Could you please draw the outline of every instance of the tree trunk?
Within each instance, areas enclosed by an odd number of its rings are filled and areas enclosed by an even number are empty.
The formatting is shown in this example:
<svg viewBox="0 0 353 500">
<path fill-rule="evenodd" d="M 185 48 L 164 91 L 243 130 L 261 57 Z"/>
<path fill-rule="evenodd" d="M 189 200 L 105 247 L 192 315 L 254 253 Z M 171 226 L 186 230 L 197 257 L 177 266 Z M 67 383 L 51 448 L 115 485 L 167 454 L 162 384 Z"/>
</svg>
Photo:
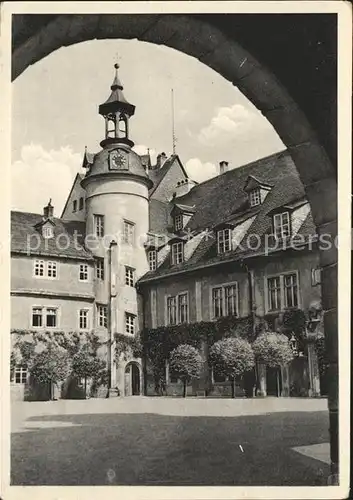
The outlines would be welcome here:
<svg viewBox="0 0 353 500">
<path fill-rule="evenodd" d="M 184 382 L 183 393 L 183 397 L 186 398 L 187 392 L 187 382 L 185 378 Z"/>
<path fill-rule="evenodd" d="M 233 377 L 232 380 L 232 398 L 235 398 L 235 377 Z"/>
<path fill-rule="evenodd" d="M 277 396 L 279 397 L 281 396 L 280 391 L 279 375 L 279 370 L 281 369 L 277 368 L 276 374 L 277 388 Z"/>
</svg>

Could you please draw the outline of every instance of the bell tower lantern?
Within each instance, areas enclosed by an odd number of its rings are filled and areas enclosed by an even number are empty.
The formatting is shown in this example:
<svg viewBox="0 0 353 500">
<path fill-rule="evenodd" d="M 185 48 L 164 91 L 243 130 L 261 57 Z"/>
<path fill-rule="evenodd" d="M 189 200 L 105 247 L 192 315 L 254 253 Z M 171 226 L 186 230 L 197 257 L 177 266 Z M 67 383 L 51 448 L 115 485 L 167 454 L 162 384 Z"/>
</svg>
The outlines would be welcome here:
<svg viewBox="0 0 353 500">
<path fill-rule="evenodd" d="M 115 69 L 115 75 L 114 80 L 111 86 L 111 93 L 108 99 L 104 103 L 99 106 L 99 113 L 105 118 L 105 139 L 100 143 L 102 147 L 117 143 L 122 143 L 131 147 L 135 144 L 129 138 L 129 118 L 134 115 L 135 110 L 135 106 L 129 103 L 125 98 L 123 94 L 123 87 L 119 79 L 118 74 L 119 65 L 117 63 L 114 65 Z"/>
</svg>

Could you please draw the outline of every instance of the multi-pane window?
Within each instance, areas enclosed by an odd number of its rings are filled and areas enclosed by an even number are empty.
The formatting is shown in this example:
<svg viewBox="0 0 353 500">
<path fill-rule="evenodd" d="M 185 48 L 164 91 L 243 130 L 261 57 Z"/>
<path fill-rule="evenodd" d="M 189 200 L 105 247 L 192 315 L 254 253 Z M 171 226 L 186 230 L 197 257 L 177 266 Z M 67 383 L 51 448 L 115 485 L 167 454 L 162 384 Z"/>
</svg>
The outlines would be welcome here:
<svg viewBox="0 0 353 500">
<path fill-rule="evenodd" d="M 41 328 L 41 327 L 54 328 L 58 327 L 58 309 L 55 307 L 42 307 L 36 306 L 32 308 L 32 327 Z"/>
<path fill-rule="evenodd" d="M 79 202 L 79 210 L 82 210 L 84 206 L 84 201 L 83 197 L 80 197 Z"/>
<path fill-rule="evenodd" d="M 126 266 L 125 269 L 125 284 L 132 287 L 134 286 L 134 269 Z"/>
<path fill-rule="evenodd" d="M 176 242 L 178 243 L 173 243 L 171 249 L 171 254 L 172 264 L 175 265 L 183 262 L 184 260 L 184 243 L 182 242 Z"/>
<path fill-rule="evenodd" d="M 80 264 L 79 267 L 79 280 L 82 281 L 88 281 L 88 265 L 86 264 Z"/>
<path fill-rule="evenodd" d="M 284 238 L 290 235 L 290 226 L 289 213 L 287 212 L 282 212 L 284 213 L 275 214 L 273 218 L 274 234 L 276 237 L 280 238 Z"/>
<path fill-rule="evenodd" d="M 33 307 L 32 310 L 32 326 L 35 327 L 42 327 L 43 325 L 43 308 L 39 307 Z"/>
<path fill-rule="evenodd" d="M 299 301 L 298 278 L 297 273 L 288 273 L 286 274 L 267 278 L 268 307 L 269 311 L 281 310 L 283 307 L 288 308 L 298 307 Z"/>
<path fill-rule="evenodd" d="M 152 250 L 148 251 L 148 260 L 150 272 L 156 270 L 157 264 L 157 251 L 155 250 Z"/>
<path fill-rule="evenodd" d="M 213 317 L 218 318 L 224 316 L 234 315 L 238 315 L 238 288 L 236 283 L 232 284 L 219 286 L 212 289 L 212 303 Z"/>
<path fill-rule="evenodd" d="M 47 239 L 52 238 L 54 234 L 53 229 L 53 227 L 48 225 L 43 227 L 43 231 L 42 233 L 44 238 Z"/>
<path fill-rule="evenodd" d="M 126 333 L 130 334 L 134 334 L 135 330 L 135 315 L 126 312 L 125 315 L 125 329 Z"/>
<path fill-rule="evenodd" d="M 176 215 L 174 220 L 175 228 L 176 231 L 181 230 L 183 227 L 183 218 L 181 214 L 177 214 L 179 215 Z"/>
<path fill-rule="evenodd" d="M 44 276 L 45 264 L 43 260 L 35 260 L 34 265 L 34 275 L 37 276 L 42 277 Z"/>
<path fill-rule="evenodd" d="M 296 272 L 292 274 L 288 274 L 283 276 L 284 294 L 284 301 L 285 307 L 298 307 L 298 292 L 297 277 Z"/>
<path fill-rule="evenodd" d="M 167 325 L 175 325 L 178 323 L 187 323 L 189 319 L 188 314 L 188 293 L 184 292 L 176 296 L 167 296 Z"/>
<path fill-rule="evenodd" d="M 126 243 L 132 245 L 134 242 L 135 224 L 128 221 L 124 221 L 124 228 L 123 239 L 124 243 Z"/>
<path fill-rule="evenodd" d="M 237 286 L 235 285 L 224 286 L 225 306 L 226 314 L 229 315 L 236 315 L 237 313 L 237 300 L 238 302 Z"/>
<path fill-rule="evenodd" d="M 27 368 L 23 366 L 16 366 L 14 372 L 14 382 L 17 384 L 25 384 L 27 380 Z"/>
<path fill-rule="evenodd" d="M 96 215 L 98 214 L 94 215 L 94 223 L 95 233 L 97 237 L 103 237 L 104 235 L 104 216 L 102 215 Z"/>
<path fill-rule="evenodd" d="M 107 306 L 103 305 L 97 305 L 97 326 L 107 328 Z"/>
<path fill-rule="evenodd" d="M 281 281 L 279 276 L 277 277 L 268 278 L 268 300 L 269 310 L 280 310 L 281 308 Z"/>
<path fill-rule="evenodd" d="M 46 326 L 50 328 L 53 328 L 57 327 L 57 309 L 55 308 L 47 308 L 46 311 Z"/>
<path fill-rule="evenodd" d="M 73 212 L 76 212 L 77 210 L 77 200 L 74 200 L 73 203 Z"/>
<path fill-rule="evenodd" d="M 260 189 L 255 189 L 251 191 L 250 191 L 249 195 L 250 205 L 252 207 L 259 205 L 261 202 Z"/>
<path fill-rule="evenodd" d="M 100 280 L 104 280 L 104 259 L 102 258 L 97 258 L 96 261 L 95 270 L 96 268 L 96 278 Z"/>
<path fill-rule="evenodd" d="M 57 262 L 53 261 L 48 261 L 47 264 L 47 274 L 48 278 L 56 278 L 57 276 Z"/>
<path fill-rule="evenodd" d="M 34 276 L 37 277 L 41 277 L 45 278 L 56 279 L 58 276 L 58 263 L 55 261 L 48 261 L 40 260 L 36 259 L 34 262 Z"/>
<path fill-rule="evenodd" d="M 79 311 L 79 329 L 83 330 L 88 329 L 88 310 L 86 309 L 82 309 L 80 310 Z"/>
<path fill-rule="evenodd" d="M 218 231 L 217 235 L 218 249 L 218 253 L 224 253 L 231 250 L 231 233 L 230 229 L 224 229 Z"/>
<path fill-rule="evenodd" d="M 212 296 L 213 316 L 216 318 L 223 316 L 223 289 L 222 287 L 212 288 Z"/>
<path fill-rule="evenodd" d="M 179 323 L 184 323 L 188 322 L 188 293 L 178 294 L 178 305 Z"/>
<path fill-rule="evenodd" d="M 167 324 L 170 325 L 175 325 L 177 322 L 177 297 L 175 296 L 169 296 L 171 297 L 167 297 Z"/>
</svg>

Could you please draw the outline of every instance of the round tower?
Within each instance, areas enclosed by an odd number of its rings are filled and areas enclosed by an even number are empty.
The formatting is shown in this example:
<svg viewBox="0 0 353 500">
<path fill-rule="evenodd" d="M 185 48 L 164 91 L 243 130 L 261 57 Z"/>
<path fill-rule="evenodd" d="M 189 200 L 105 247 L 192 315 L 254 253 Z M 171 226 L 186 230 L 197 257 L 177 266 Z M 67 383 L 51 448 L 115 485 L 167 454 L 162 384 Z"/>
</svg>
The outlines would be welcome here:
<svg viewBox="0 0 353 500">
<path fill-rule="evenodd" d="M 110 389 L 111 394 L 117 386 L 124 395 L 142 393 L 142 369 L 140 360 L 130 360 L 128 367 L 115 358 L 116 335 L 134 336 L 142 327 L 142 309 L 139 305 L 139 298 L 135 286 L 136 280 L 149 270 L 144 244 L 149 225 L 148 191 L 152 185 L 139 156 L 131 149 L 134 144 L 129 137 L 129 121 L 136 108 L 126 100 L 123 94 L 123 87 L 118 77 L 118 64 L 115 64 L 115 75 L 109 98 L 99 106 L 99 112 L 105 119 L 105 137 L 101 142 L 102 150 L 94 156 L 94 160 L 81 183 L 86 192 L 86 243 L 96 259 L 95 282 L 96 315 L 95 328 L 102 339 L 108 340 L 107 358 L 110 375 Z"/>
</svg>

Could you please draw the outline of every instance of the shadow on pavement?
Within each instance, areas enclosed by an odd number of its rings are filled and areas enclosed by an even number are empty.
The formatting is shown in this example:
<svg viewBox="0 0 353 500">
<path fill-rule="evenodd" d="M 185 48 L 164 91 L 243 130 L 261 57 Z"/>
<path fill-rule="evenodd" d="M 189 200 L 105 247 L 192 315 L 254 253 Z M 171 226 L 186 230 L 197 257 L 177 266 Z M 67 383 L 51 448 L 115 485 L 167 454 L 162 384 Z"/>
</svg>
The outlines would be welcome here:
<svg viewBox="0 0 353 500">
<path fill-rule="evenodd" d="M 230 485 L 276 486 L 325 485 L 330 468 L 326 463 L 300 454 L 290 448 L 328 442 L 328 416 L 326 412 L 313 412 L 285 412 L 262 415 L 251 415 L 234 417 L 170 416 L 149 413 L 58 415 L 47 415 L 28 419 L 32 426 L 30 430 L 13 434 L 11 441 L 11 485 Z M 55 427 L 55 422 L 73 423 L 73 427 Z M 47 425 L 51 422 L 52 428 L 40 429 L 41 423 Z"/>
</svg>

